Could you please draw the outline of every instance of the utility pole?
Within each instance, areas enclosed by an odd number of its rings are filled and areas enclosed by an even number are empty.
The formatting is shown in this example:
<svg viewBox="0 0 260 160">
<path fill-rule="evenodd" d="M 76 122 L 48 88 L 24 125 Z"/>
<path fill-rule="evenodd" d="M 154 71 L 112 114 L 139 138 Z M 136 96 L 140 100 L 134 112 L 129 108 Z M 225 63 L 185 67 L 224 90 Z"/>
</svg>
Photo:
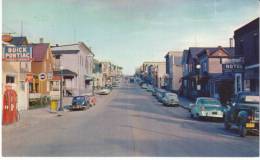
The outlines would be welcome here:
<svg viewBox="0 0 260 160">
<path fill-rule="evenodd" d="M 23 35 L 23 21 L 21 21 L 21 38 Z"/>
</svg>

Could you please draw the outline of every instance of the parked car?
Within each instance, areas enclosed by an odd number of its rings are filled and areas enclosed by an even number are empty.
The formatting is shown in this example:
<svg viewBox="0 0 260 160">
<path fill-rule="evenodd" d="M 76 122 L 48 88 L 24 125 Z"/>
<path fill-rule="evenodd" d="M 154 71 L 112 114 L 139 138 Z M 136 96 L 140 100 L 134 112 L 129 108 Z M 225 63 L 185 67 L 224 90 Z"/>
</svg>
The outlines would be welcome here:
<svg viewBox="0 0 260 160">
<path fill-rule="evenodd" d="M 148 87 L 149 86 L 145 83 L 142 83 L 141 88 L 143 89 L 147 89 Z"/>
<path fill-rule="evenodd" d="M 152 95 L 155 96 L 156 96 L 156 95 L 158 88 L 154 88 L 152 91 Z"/>
<path fill-rule="evenodd" d="M 179 102 L 177 94 L 173 93 L 165 93 L 164 97 L 162 99 L 162 103 L 167 106 L 178 106 L 179 104 Z"/>
<path fill-rule="evenodd" d="M 191 118 L 197 118 L 208 117 L 219 118 L 223 119 L 224 113 L 223 114 L 225 107 L 221 105 L 220 101 L 214 98 L 204 97 L 198 97 L 195 104 L 190 104 L 190 108 L 191 108 L 190 114 Z"/>
<path fill-rule="evenodd" d="M 239 129 L 239 134 L 241 137 L 245 137 L 248 131 L 257 131 L 259 134 L 259 106 L 260 98 L 258 93 L 246 92 L 242 92 L 238 93 L 233 102 L 229 105 L 231 107 L 225 111 L 225 118 L 224 125 L 225 129 L 229 129 L 234 125 L 238 127 Z"/>
<path fill-rule="evenodd" d="M 156 97 L 158 101 L 162 103 L 162 99 L 165 95 L 166 91 L 161 89 L 158 89 L 156 93 Z"/>
<path fill-rule="evenodd" d="M 88 96 L 75 96 L 74 98 L 73 96 L 72 103 L 70 110 L 84 110 L 90 107 L 89 98 Z"/>
<path fill-rule="evenodd" d="M 153 86 L 151 85 L 147 85 L 146 91 L 151 92 L 155 91 L 154 90 Z"/>
</svg>

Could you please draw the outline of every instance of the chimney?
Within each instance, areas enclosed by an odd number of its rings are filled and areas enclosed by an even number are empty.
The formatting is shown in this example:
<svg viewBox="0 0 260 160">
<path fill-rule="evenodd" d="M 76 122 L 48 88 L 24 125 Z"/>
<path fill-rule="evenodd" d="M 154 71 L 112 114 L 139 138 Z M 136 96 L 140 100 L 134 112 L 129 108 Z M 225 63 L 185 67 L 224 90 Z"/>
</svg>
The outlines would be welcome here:
<svg viewBox="0 0 260 160">
<path fill-rule="evenodd" d="M 230 48 L 234 47 L 233 46 L 233 38 L 229 38 Z"/>
<path fill-rule="evenodd" d="M 41 36 L 40 41 L 41 44 L 42 42 L 43 44 L 44 40 Z"/>
</svg>

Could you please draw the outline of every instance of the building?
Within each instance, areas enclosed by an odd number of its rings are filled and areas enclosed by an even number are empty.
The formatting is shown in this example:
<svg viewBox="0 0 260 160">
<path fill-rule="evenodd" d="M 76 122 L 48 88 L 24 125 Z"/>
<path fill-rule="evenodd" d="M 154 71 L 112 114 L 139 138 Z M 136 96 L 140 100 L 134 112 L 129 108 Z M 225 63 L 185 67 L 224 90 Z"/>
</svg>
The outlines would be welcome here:
<svg viewBox="0 0 260 160">
<path fill-rule="evenodd" d="M 243 26 L 234 31 L 235 49 L 235 56 L 238 57 L 244 57 L 244 67 L 245 69 L 243 74 L 237 74 L 236 77 L 236 88 L 243 88 L 243 90 L 250 91 L 259 92 L 259 17 L 254 20 Z"/>
<path fill-rule="evenodd" d="M 103 78 L 101 64 L 102 63 L 95 59 L 94 60 L 93 74 L 94 80 L 94 86 L 95 88 L 99 88 L 103 86 L 103 81 L 102 83 Z"/>
<path fill-rule="evenodd" d="M 33 79 L 29 84 L 30 99 L 41 98 L 39 97 L 45 96 L 49 96 L 51 90 L 50 86 L 53 77 L 54 63 L 54 58 L 49 43 L 40 43 L 36 44 L 32 44 L 33 50 L 33 58 L 31 64 L 31 72 L 33 76 Z M 45 75 L 45 79 L 40 79 L 40 74 L 41 74 Z"/>
<path fill-rule="evenodd" d="M 199 85 L 199 96 L 210 97 L 214 97 L 219 98 L 221 93 L 220 88 L 221 87 L 229 88 L 231 92 L 232 91 L 234 90 L 234 80 L 235 74 L 232 72 L 227 73 L 229 72 L 224 71 L 223 66 L 223 64 L 229 63 L 233 57 L 234 53 L 234 48 L 230 47 L 223 47 L 219 46 L 219 47 L 206 48 L 201 51 L 197 54 L 198 60 L 199 69 L 197 85 Z M 232 94 L 234 93 L 230 92 L 230 96 L 234 95 Z"/>
<path fill-rule="evenodd" d="M 182 76 L 182 66 L 181 62 L 182 58 L 182 52 L 180 51 L 169 51 L 165 56 L 166 61 L 166 65 L 167 85 L 167 90 L 175 92 L 178 92 L 180 88 L 181 84 L 180 78 L 181 80 Z"/>
<path fill-rule="evenodd" d="M 197 85 L 199 68 L 198 63 L 198 59 L 197 54 L 199 54 L 205 48 L 199 47 L 191 47 L 187 50 L 184 50 L 183 53 L 182 60 L 183 72 L 183 76 L 181 79 L 182 83 L 181 85 L 180 94 L 190 98 L 193 99 L 194 99 L 198 96 L 198 92 L 199 86 Z"/>
<path fill-rule="evenodd" d="M 55 61 L 55 66 L 56 70 L 55 73 L 61 75 L 64 79 L 63 83 L 64 95 L 69 95 L 67 96 L 76 95 L 80 95 L 86 93 L 91 93 L 93 88 L 92 79 L 93 81 L 94 54 L 91 50 L 86 44 L 82 42 L 79 42 L 74 44 L 60 45 L 52 46 L 52 51 L 56 60 Z"/>
<path fill-rule="evenodd" d="M 32 48 L 28 43 L 28 41 L 26 37 L 14 37 L 10 35 L 5 35 L 8 37 L 5 42 L 3 38 L 3 42 L 2 47 L 3 47 L 2 64 L 2 89 L 3 87 L 2 94 L 3 94 L 5 90 L 5 87 L 9 86 L 16 91 L 17 95 L 17 109 L 20 110 L 25 110 L 29 108 L 29 83 L 27 80 L 27 73 L 31 73 L 31 64 Z M 14 59 L 12 59 L 8 58 L 7 54 L 9 54 L 8 52 L 8 48 L 20 48 L 22 47 L 26 49 L 26 55 L 30 56 L 28 60 L 28 57 L 24 57 L 25 59 L 22 57 Z M 12 54 L 21 54 L 17 52 L 16 52 L 12 52 Z"/>
<path fill-rule="evenodd" d="M 163 62 L 148 61 L 144 62 L 142 66 L 143 70 L 142 76 L 144 81 L 147 83 L 151 84 L 156 87 L 161 88 L 165 88 L 166 86 L 165 82 L 166 74 L 166 63 L 164 62 Z"/>
</svg>

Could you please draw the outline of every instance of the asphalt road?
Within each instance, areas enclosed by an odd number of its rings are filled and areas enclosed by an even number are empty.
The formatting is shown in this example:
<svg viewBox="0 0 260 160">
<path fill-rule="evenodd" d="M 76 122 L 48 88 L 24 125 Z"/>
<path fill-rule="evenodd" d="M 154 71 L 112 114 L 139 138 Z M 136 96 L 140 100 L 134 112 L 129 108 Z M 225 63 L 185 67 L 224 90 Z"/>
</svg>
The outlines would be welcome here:
<svg viewBox="0 0 260 160">
<path fill-rule="evenodd" d="M 2 152 L 3 156 L 101 156 L 158 156 L 167 157 L 171 156 L 180 157 L 210 157 L 214 156 L 219 157 L 255 157 L 259 156 L 259 137 L 255 135 L 250 135 L 244 138 L 239 137 L 235 128 L 230 131 L 224 131 L 223 122 L 201 121 L 190 119 L 188 111 L 180 107 L 165 107 L 158 103 L 153 96 L 133 84 L 126 84 L 114 90 L 110 95 L 104 96 L 98 99 L 98 104 L 94 107 L 86 111 L 69 112 L 65 112 L 63 116 L 46 115 L 46 116 L 36 120 L 32 118 L 26 125 L 19 122 L 17 124 L 3 127 Z"/>
</svg>

